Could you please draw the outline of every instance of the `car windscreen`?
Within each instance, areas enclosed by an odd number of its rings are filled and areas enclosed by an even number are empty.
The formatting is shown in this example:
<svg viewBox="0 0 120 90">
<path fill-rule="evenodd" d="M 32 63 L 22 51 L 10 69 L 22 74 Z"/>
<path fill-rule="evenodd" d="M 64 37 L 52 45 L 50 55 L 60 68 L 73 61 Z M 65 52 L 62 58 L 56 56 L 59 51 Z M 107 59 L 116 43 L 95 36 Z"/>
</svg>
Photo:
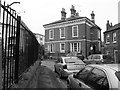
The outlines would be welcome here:
<svg viewBox="0 0 120 90">
<path fill-rule="evenodd" d="M 103 55 L 103 59 L 107 59 L 112 60 L 112 57 L 109 55 Z"/>
<path fill-rule="evenodd" d="M 80 59 L 76 57 L 72 58 L 71 56 L 71 58 L 67 58 L 65 59 L 65 63 L 75 63 L 84 64 L 84 62 Z"/>
<path fill-rule="evenodd" d="M 100 59 L 102 58 L 98 55 L 96 55 L 91 58 L 95 59 Z"/>
<path fill-rule="evenodd" d="M 120 81 L 120 71 L 116 71 L 118 72 L 115 72 L 115 74 L 119 81 Z"/>
</svg>

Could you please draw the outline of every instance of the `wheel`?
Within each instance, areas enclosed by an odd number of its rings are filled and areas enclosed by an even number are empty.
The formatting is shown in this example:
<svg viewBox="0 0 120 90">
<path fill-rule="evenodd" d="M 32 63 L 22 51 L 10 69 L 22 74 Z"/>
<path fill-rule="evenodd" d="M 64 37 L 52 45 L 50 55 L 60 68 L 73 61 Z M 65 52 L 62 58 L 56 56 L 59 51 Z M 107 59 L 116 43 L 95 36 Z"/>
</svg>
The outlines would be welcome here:
<svg viewBox="0 0 120 90">
<path fill-rule="evenodd" d="M 72 89 L 69 84 L 69 80 L 67 80 L 67 90 L 72 90 Z"/>
</svg>

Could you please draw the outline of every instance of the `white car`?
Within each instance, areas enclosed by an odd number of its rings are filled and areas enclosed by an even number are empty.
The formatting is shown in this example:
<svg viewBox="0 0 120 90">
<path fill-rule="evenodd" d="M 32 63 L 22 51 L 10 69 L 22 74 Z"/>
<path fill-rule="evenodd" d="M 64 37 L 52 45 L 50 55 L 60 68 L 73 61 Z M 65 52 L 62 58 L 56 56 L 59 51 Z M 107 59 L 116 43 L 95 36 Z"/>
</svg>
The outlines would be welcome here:
<svg viewBox="0 0 120 90">
<path fill-rule="evenodd" d="M 111 56 L 104 54 L 93 54 L 89 56 L 87 57 L 89 58 L 82 60 L 87 64 L 100 64 L 105 63 L 103 64 L 109 63 L 113 63 L 113 60 Z"/>
<path fill-rule="evenodd" d="M 77 73 L 70 75 L 67 80 L 67 84 L 68 88 L 74 88 L 74 90 L 79 88 L 83 90 L 120 90 L 120 64 L 99 64 L 101 65 L 95 64 L 90 64 L 92 65 L 87 65 Z"/>
<path fill-rule="evenodd" d="M 69 75 L 73 73 L 73 72 L 77 72 L 82 68 L 86 65 L 85 64 L 82 60 L 77 57 L 60 57 L 55 63 L 54 67 L 54 71 L 59 74 L 60 78 L 64 77 L 67 78 L 68 76 Z"/>
</svg>

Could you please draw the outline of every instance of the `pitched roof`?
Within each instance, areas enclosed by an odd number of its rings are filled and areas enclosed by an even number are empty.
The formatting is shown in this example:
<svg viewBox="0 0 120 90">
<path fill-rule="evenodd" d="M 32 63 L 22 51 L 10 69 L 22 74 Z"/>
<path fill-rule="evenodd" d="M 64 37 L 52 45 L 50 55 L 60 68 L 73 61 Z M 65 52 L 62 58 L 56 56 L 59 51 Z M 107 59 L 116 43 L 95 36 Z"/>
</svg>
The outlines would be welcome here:
<svg viewBox="0 0 120 90">
<path fill-rule="evenodd" d="M 80 19 L 86 18 L 84 17 L 69 17 L 71 18 L 67 18 L 64 20 L 60 20 L 47 24 L 43 25 L 43 26 L 52 25 L 50 24 L 55 24 L 63 22 L 75 20 Z"/>
<path fill-rule="evenodd" d="M 48 24 L 42 25 L 45 26 L 55 24 L 65 22 L 75 20 L 80 19 L 84 19 L 85 18 L 89 21 L 92 22 L 89 18 L 85 17 L 69 17 L 69 18 L 64 19 L 66 20 L 59 20 Z M 97 28 L 101 30 L 101 28 L 99 27 L 94 23 Z"/>
<path fill-rule="evenodd" d="M 119 23 L 117 24 L 116 24 L 110 28 L 106 31 L 104 33 L 111 31 L 116 30 L 120 28 L 120 23 Z"/>
</svg>

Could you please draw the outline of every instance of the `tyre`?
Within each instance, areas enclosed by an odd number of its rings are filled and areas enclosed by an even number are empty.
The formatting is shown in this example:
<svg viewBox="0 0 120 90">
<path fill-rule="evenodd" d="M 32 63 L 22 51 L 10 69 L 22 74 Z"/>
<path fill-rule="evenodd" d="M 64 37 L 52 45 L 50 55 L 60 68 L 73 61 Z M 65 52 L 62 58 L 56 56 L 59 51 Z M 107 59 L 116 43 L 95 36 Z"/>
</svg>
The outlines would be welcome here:
<svg viewBox="0 0 120 90">
<path fill-rule="evenodd" d="M 54 68 L 54 72 L 57 73 L 57 71 L 55 67 Z"/>
</svg>

